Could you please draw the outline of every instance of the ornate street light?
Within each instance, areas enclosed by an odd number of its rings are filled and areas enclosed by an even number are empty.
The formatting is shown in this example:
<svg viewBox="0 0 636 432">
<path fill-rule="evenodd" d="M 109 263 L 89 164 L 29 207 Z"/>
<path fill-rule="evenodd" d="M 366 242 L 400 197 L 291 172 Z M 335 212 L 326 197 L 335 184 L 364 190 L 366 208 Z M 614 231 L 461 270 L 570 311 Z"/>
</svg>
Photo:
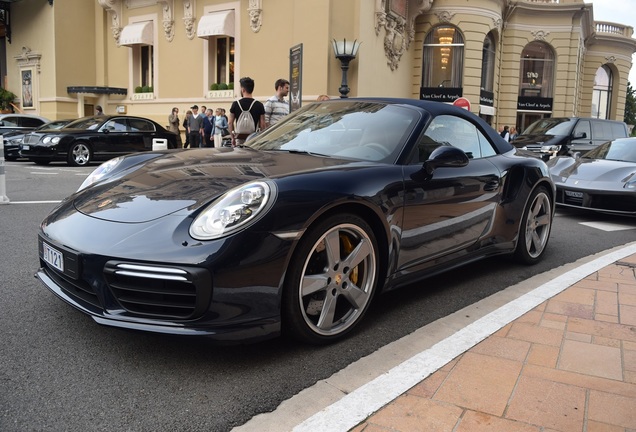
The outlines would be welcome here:
<svg viewBox="0 0 636 432">
<path fill-rule="evenodd" d="M 356 56 L 361 43 L 356 40 L 347 42 L 345 38 L 343 41 L 337 41 L 333 38 L 332 43 L 335 55 L 335 57 L 341 62 L 342 76 L 341 87 L 340 85 L 339 91 L 342 98 L 347 98 L 350 90 L 347 81 L 347 72 L 349 68 L 349 64 Z"/>
</svg>

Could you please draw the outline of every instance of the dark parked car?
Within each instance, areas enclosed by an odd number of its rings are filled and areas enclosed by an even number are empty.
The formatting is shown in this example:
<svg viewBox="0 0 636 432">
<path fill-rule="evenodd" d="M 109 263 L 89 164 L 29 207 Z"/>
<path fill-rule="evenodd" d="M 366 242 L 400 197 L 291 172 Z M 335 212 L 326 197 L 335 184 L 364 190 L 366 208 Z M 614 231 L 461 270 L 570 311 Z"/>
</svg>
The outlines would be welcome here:
<svg viewBox="0 0 636 432">
<path fill-rule="evenodd" d="M 24 136 L 29 132 L 18 131 L 14 131 L 3 134 L 4 143 L 5 157 L 8 160 L 15 160 L 20 158 L 19 152 Z M 66 125 L 73 120 L 58 120 L 46 123 L 34 129 L 35 131 L 52 130 L 60 129 L 66 126 Z"/>
<path fill-rule="evenodd" d="M 309 343 L 328 343 L 344 336 L 360 323 L 374 295 L 485 257 L 504 254 L 531 265 L 544 256 L 553 218 L 554 188 L 545 163 L 536 158 L 518 156 L 515 149 L 494 132 L 492 128 L 470 112 L 443 103 L 403 99 L 348 99 L 310 103 L 251 140 L 245 147 L 138 153 L 108 161 L 96 169 L 75 194 L 69 197 L 42 222 L 39 235 L 40 279 L 51 291 L 101 324 L 131 329 L 185 335 L 206 335 L 223 340 L 255 340 L 285 333 Z"/>
<path fill-rule="evenodd" d="M 4 145 L 5 145 L 4 155 L 7 160 L 15 160 L 15 154 L 7 152 L 6 140 L 15 133 L 24 133 L 33 130 L 50 121 L 46 118 L 35 115 L 12 113 L 7 114 L 0 114 L 0 133 L 5 141 Z"/>
<path fill-rule="evenodd" d="M 572 157 L 558 157 L 549 161 L 550 172 L 557 189 L 557 204 L 562 206 L 608 213 L 636 216 L 636 138 L 624 138 L 605 143 L 595 149 L 583 154 Z"/>
<path fill-rule="evenodd" d="M 115 157 L 132 153 L 152 150 L 158 145 L 164 148 L 176 149 L 176 134 L 170 132 L 154 121 L 139 117 L 114 115 L 108 116 L 101 115 L 81 118 L 70 123 L 60 130 L 34 131 L 25 136 L 20 147 L 20 156 L 27 158 L 37 164 L 47 164 L 53 161 L 64 161 L 73 166 L 83 166 L 95 161 L 104 161 Z"/>
<path fill-rule="evenodd" d="M 576 152 L 582 152 L 590 150 L 610 140 L 628 137 L 628 128 L 624 122 L 603 119 L 571 117 L 573 118 L 546 118 L 538 120 L 530 125 L 512 142 L 515 147 L 537 153 L 544 161 L 557 156 L 572 155 Z"/>
</svg>

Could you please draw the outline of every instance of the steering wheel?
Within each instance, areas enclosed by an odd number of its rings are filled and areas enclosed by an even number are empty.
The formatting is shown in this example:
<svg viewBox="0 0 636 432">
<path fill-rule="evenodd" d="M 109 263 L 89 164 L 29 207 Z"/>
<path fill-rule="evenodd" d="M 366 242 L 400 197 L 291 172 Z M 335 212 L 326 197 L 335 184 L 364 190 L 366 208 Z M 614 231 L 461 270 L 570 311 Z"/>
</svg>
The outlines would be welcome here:
<svg viewBox="0 0 636 432">
<path fill-rule="evenodd" d="M 364 147 L 368 147 L 374 150 L 378 153 L 382 155 L 383 157 L 387 157 L 391 154 L 391 150 L 389 149 L 385 146 L 379 143 L 375 142 L 370 142 L 372 143 L 367 143 L 362 146 Z"/>
</svg>

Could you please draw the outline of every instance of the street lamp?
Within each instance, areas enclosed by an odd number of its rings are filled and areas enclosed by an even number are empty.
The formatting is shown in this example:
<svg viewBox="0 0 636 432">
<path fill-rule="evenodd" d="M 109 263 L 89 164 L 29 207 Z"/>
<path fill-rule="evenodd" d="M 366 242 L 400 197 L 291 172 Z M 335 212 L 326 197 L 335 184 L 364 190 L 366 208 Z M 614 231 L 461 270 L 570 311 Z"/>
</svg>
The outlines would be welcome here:
<svg viewBox="0 0 636 432">
<path fill-rule="evenodd" d="M 347 42 L 345 38 L 343 41 L 337 41 L 333 38 L 332 43 L 335 55 L 335 57 L 341 62 L 342 76 L 341 87 L 340 85 L 339 91 L 341 95 L 340 98 L 347 98 L 350 89 L 347 83 L 347 73 L 350 61 L 356 58 L 357 53 L 361 43 L 356 40 Z"/>
</svg>

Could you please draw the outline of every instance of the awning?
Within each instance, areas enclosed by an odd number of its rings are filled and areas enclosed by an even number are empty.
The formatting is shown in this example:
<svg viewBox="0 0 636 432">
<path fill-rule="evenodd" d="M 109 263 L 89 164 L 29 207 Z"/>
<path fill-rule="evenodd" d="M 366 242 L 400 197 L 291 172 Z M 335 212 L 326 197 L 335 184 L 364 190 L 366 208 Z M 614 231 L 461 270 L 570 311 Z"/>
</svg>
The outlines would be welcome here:
<svg viewBox="0 0 636 432">
<path fill-rule="evenodd" d="M 121 31 L 119 43 L 123 46 L 146 45 L 153 45 L 154 40 L 153 35 L 153 21 L 145 21 L 127 25 Z"/>
<path fill-rule="evenodd" d="M 198 38 L 206 38 L 214 36 L 221 36 L 221 35 L 234 37 L 235 19 L 234 10 L 224 10 L 210 13 L 203 15 L 198 23 L 197 34 Z"/>
</svg>

